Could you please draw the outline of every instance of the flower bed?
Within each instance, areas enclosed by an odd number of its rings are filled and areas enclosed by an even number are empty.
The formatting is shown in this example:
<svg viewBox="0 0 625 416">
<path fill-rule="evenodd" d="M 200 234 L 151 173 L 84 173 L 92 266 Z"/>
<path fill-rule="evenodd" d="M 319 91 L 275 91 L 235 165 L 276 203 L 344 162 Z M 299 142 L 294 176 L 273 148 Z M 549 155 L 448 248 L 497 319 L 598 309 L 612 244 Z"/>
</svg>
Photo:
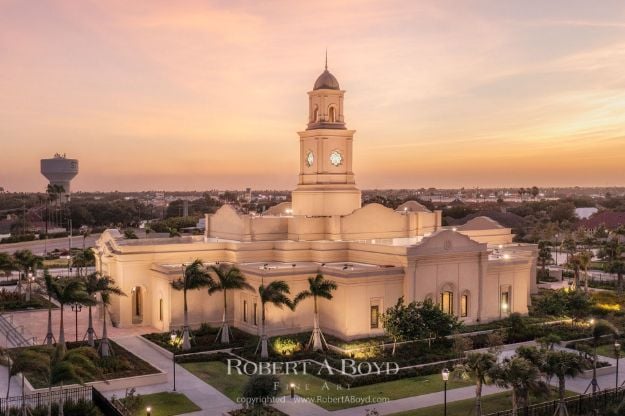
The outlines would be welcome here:
<svg viewBox="0 0 625 416">
<path fill-rule="evenodd" d="M 86 383 L 101 380 L 108 380 L 139 376 L 159 373 L 159 370 L 114 342 L 110 341 L 112 352 L 111 357 L 99 358 L 95 364 L 102 372 L 101 376 L 96 378 L 88 378 L 82 381 Z M 26 372 L 26 377 L 32 386 L 36 389 L 48 387 L 47 375 Z M 53 355 L 56 348 L 48 346 L 39 345 L 20 348 L 16 348 L 8 350 L 9 355 L 13 358 L 17 356 L 21 350 L 29 349 Z M 67 343 L 68 350 L 79 347 L 83 347 L 87 344 L 81 342 L 77 343 Z M 72 380 L 65 380 L 64 385 L 74 381 Z"/>
<path fill-rule="evenodd" d="M 230 338 L 231 342 L 227 345 L 220 342 L 215 342 L 219 328 L 212 327 L 203 323 L 199 329 L 190 331 L 191 335 L 191 349 L 183 351 L 181 351 L 179 346 L 171 342 L 171 332 L 166 332 L 145 334 L 141 335 L 146 339 L 167 350 L 176 354 L 183 353 L 190 353 L 235 348 L 240 348 L 252 345 L 257 345 L 258 337 L 251 335 L 230 326 Z"/>
</svg>

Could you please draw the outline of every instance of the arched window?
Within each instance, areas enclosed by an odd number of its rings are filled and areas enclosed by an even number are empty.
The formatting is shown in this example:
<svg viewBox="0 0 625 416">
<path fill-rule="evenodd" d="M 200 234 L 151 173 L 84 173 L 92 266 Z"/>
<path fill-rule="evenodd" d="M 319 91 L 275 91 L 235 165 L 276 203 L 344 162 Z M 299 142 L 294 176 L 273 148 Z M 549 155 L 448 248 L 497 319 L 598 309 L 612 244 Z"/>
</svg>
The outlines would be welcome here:
<svg viewBox="0 0 625 416">
<path fill-rule="evenodd" d="M 313 116 L 312 120 L 313 122 L 317 122 L 318 120 L 318 107 L 316 104 L 313 110 Z"/>
<path fill-rule="evenodd" d="M 330 106 L 329 109 L 329 121 L 333 123 L 334 122 L 336 122 L 335 108 L 334 106 Z"/>
<path fill-rule="evenodd" d="M 441 303 L 440 301 L 441 310 L 445 313 L 451 315 L 453 315 L 454 312 L 453 307 L 453 292 L 449 291 L 443 291 L 441 294 Z"/>
</svg>

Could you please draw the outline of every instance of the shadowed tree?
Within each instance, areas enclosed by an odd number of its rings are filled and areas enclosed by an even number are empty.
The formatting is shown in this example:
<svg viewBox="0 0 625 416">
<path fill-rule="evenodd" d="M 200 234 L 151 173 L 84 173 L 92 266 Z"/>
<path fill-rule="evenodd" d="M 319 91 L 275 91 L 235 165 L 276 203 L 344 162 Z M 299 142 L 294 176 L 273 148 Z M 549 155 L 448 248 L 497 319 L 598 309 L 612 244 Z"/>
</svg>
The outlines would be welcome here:
<svg viewBox="0 0 625 416">
<path fill-rule="evenodd" d="M 211 268 L 217 278 L 214 282 L 208 289 L 208 293 L 211 295 L 214 293 L 222 291 L 223 295 L 223 308 L 222 325 L 216 337 L 215 342 L 221 338 L 221 343 L 226 344 L 230 344 L 230 331 L 227 319 L 227 290 L 240 290 L 244 289 L 253 290 L 252 286 L 247 283 L 245 278 L 238 268 L 223 264 L 218 266 L 213 265 Z"/>
<path fill-rule="evenodd" d="M 64 305 L 76 302 L 85 305 L 89 305 L 94 303 L 85 290 L 85 285 L 83 281 L 75 278 L 66 278 L 64 279 L 59 279 L 54 281 L 51 287 L 52 291 L 52 296 L 60 303 L 60 320 L 58 346 L 59 345 L 63 354 L 66 350 L 66 346 L 64 330 Z"/>
<path fill-rule="evenodd" d="M 85 271 L 89 266 L 93 266 L 95 263 L 95 256 L 94 252 L 90 249 L 82 249 L 73 256 L 72 260 L 72 264 L 76 269 L 78 276 L 83 276 L 83 271 Z"/>
<path fill-rule="evenodd" d="M 102 335 L 98 349 L 99 352 L 102 357 L 106 357 L 110 356 L 111 349 L 107 331 L 107 323 L 106 319 L 111 295 L 126 296 L 126 295 L 120 288 L 115 285 L 115 281 L 111 278 L 107 276 L 102 276 L 98 275 L 97 281 L 95 285 L 97 289 L 95 293 L 99 293 L 101 299 L 103 316 L 103 320 Z"/>
<path fill-rule="evenodd" d="M 259 286 L 258 291 L 261 303 L 261 336 L 255 352 L 257 353 L 260 346 L 260 353 L 261 359 L 266 359 L 269 357 L 268 350 L 268 342 L 265 330 L 266 304 L 269 303 L 281 309 L 285 306 L 289 307 L 292 311 L 296 305 L 286 296 L 290 293 L 290 288 L 286 282 L 281 280 L 276 280 L 265 286 L 264 283 Z"/>
<path fill-rule="evenodd" d="M 188 316 L 187 291 L 190 290 L 196 290 L 205 287 L 211 287 L 214 285 L 214 281 L 210 275 L 204 268 L 202 261 L 198 259 L 186 267 L 183 265 L 183 277 L 171 283 L 171 284 L 174 289 L 183 291 L 183 303 L 184 321 L 182 341 L 182 350 L 189 350 L 191 347 L 190 340 Z"/>
<path fill-rule="evenodd" d="M 518 409 L 528 406 L 530 393 L 541 395 L 548 393 L 548 386 L 541 378 L 541 374 L 540 369 L 526 359 L 521 357 L 512 357 L 514 358 L 504 360 L 493 372 L 493 377 L 496 385 L 503 388 L 510 388 L 512 392 L 512 416 L 518 416 Z"/>
<path fill-rule="evenodd" d="M 545 357 L 543 365 L 543 372 L 549 377 L 557 377 L 558 381 L 558 385 L 559 401 L 555 416 L 568 416 L 568 411 L 565 403 L 566 379 L 568 377 L 573 378 L 580 374 L 584 370 L 580 356 L 577 354 L 564 351 L 550 351 L 545 352 Z"/>
<path fill-rule="evenodd" d="M 604 320 L 599 320 L 594 323 L 591 332 L 592 336 L 593 350 L 593 377 L 591 383 L 589 387 L 592 386 L 592 393 L 595 394 L 599 388 L 597 380 L 597 376 L 596 372 L 597 368 L 597 349 L 602 338 L 611 336 L 615 336 L 619 333 L 616 327 L 609 322 Z"/>
<path fill-rule="evenodd" d="M 52 325 L 52 298 L 55 294 L 53 286 L 55 284 L 55 280 L 49 273 L 48 269 L 44 269 L 44 275 L 40 285 L 48 299 L 48 313 L 47 332 L 43 343 L 46 345 L 52 345 L 57 342 L 53 334 Z"/>
<path fill-rule="evenodd" d="M 303 300 L 312 297 L 314 304 L 313 329 L 307 348 L 312 347 L 313 351 L 319 351 L 324 349 L 325 339 L 319 325 L 318 298 L 323 298 L 329 300 L 333 298 L 332 292 L 337 289 L 337 285 L 334 281 L 326 280 L 322 274 L 318 274 L 314 277 L 308 277 L 309 286 L 308 290 L 304 290 L 297 295 L 294 300 L 294 305 L 296 305 Z"/>
<path fill-rule="evenodd" d="M 0 271 L 1 271 L 7 276 L 7 280 L 9 279 L 8 278 L 11 274 L 13 270 L 15 270 L 16 266 L 14 258 L 9 254 L 8 253 L 0 252 Z"/>
<path fill-rule="evenodd" d="M 88 296 L 93 300 L 94 304 L 88 304 L 88 328 L 86 334 L 87 341 L 89 346 L 94 347 L 95 345 L 95 331 L 93 327 L 92 307 L 97 303 L 97 295 L 106 292 L 110 294 L 121 296 L 125 296 L 125 294 L 119 287 L 115 286 L 115 282 L 108 276 L 104 276 L 97 272 L 93 272 L 85 277 L 85 290 Z"/>
<path fill-rule="evenodd" d="M 18 250 L 13 255 L 16 263 L 21 273 L 21 275 L 18 281 L 17 289 L 19 294 L 22 295 L 22 279 L 28 279 L 28 272 L 36 273 L 37 268 L 42 267 L 43 263 L 43 259 L 39 256 L 34 255 L 30 250 Z M 30 290 L 27 294 L 27 300 L 30 300 Z"/>
<path fill-rule="evenodd" d="M 553 258 L 549 241 L 539 241 L 538 247 L 539 251 L 538 254 L 538 260 L 540 264 L 541 268 L 541 278 L 545 279 L 546 275 L 546 267 L 549 262 L 553 261 Z"/>
<path fill-rule="evenodd" d="M 468 354 L 464 363 L 456 366 L 453 372 L 453 376 L 465 380 L 470 380 L 474 382 L 476 387 L 475 394 L 475 416 L 482 416 L 482 408 L 481 404 L 482 390 L 484 385 L 492 384 L 493 380 L 491 376 L 493 370 L 497 365 L 497 360 L 495 355 L 490 353 L 485 353 L 473 352 Z"/>
</svg>

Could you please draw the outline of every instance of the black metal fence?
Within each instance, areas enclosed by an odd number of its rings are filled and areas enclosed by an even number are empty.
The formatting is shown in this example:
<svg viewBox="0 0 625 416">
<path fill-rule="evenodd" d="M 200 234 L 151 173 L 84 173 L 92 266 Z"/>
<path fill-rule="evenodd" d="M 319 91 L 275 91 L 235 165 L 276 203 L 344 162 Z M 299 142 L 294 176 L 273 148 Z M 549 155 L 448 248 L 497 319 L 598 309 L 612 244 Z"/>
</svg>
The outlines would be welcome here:
<svg viewBox="0 0 625 416">
<path fill-rule="evenodd" d="M 584 416 L 591 415 L 594 410 L 598 410 L 597 414 L 602 415 L 613 405 L 621 403 L 625 397 L 625 387 L 621 387 L 617 389 L 611 389 L 600 391 L 595 394 L 588 394 L 569 397 L 565 399 L 565 405 L 568 411 L 568 416 Z M 518 409 L 517 416 L 553 416 L 558 406 L 558 400 L 541 403 Z M 513 416 L 512 410 L 506 410 L 489 414 L 486 416 Z"/>
<path fill-rule="evenodd" d="M 105 415 L 109 416 L 128 416 L 129 412 L 125 411 L 114 403 L 113 401 L 109 401 L 101 392 L 94 388 L 93 389 L 92 394 L 92 398 L 94 403 Z"/>
<path fill-rule="evenodd" d="M 23 407 L 29 408 L 46 407 L 49 401 L 53 403 L 60 403 L 62 393 L 63 402 L 92 401 L 92 386 L 82 386 L 80 387 L 65 388 L 62 390 L 53 390 L 50 392 L 44 392 L 21 396 L 17 396 L 6 398 L 0 398 L 0 415 L 8 415 L 11 409 L 19 409 Z"/>
</svg>

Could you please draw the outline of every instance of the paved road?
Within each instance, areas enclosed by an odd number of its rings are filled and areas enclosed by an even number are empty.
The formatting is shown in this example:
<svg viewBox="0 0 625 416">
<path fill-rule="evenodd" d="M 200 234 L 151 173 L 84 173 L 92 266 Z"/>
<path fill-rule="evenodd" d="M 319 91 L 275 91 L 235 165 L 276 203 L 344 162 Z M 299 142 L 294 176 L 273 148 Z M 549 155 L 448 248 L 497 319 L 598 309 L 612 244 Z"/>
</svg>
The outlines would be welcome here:
<svg viewBox="0 0 625 416">
<path fill-rule="evenodd" d="M 0 244 L 0 252 L 7 252 L 12 253 L 18 250 L 23 250 L 27 249 L 38 255 L 43 255 L 47 247 L 47 252 L 57 249 L 63 250 L 64 249 L 68 249 L 69 245 L 69 237 L 59 238 L 44 240 L 39 240 L 7 244 Z M 92 234 L 86 238 L 85 243 L 86 247 L 94 246 L 95 242 L 100 236 L 100 234 Z M 72 248 L 83 248 L 83 240 L 82 236 L 74 236 L 72 239 Z"/>
</svg>

